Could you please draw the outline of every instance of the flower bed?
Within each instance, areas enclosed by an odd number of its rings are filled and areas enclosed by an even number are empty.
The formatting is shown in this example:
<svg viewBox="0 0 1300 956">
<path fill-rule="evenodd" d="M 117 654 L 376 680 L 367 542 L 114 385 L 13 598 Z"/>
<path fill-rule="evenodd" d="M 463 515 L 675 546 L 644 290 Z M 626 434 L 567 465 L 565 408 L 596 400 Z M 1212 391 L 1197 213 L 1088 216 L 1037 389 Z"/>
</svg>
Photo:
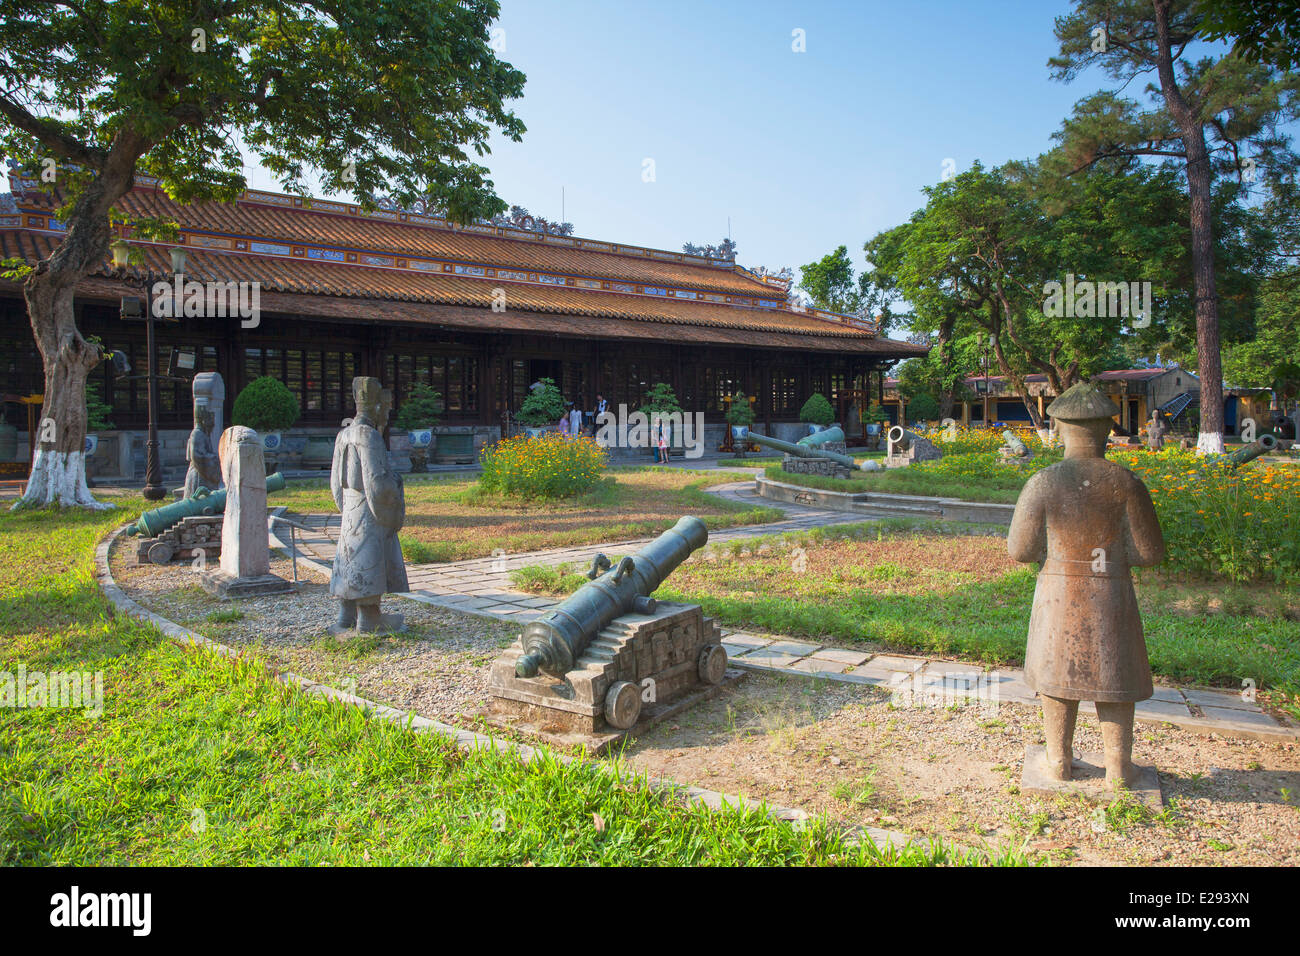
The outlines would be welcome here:
<svg viewBox="0 0 1300 956">
<path fill-rule="evenodd" d="M 1195 451 L 1167 448 L 1155 454 L 1143 449 L 1110 452 L 1109 459 L 1130 468 L 1150 489 L 1168 549 L 1167 569 L 1223 578 L 1239 582 L 1270 580 L 1280 583 L 1300 576 L 1300 468 L 1254 463 L 1234 469 L 1225 456 L 1197 456 Z"/>
<path fill-rule="evenodd" d="M 505 439 L 483 449 L 480 458 L 483 470 L 479 480 L 481 488 L 487 492 L 527 498 L 563 498 L 587 492 L 600 481 L 607 464 L 607 452 L 589 438 L 547 434 L 535 438 L 521 437 Z"/>
</svg>

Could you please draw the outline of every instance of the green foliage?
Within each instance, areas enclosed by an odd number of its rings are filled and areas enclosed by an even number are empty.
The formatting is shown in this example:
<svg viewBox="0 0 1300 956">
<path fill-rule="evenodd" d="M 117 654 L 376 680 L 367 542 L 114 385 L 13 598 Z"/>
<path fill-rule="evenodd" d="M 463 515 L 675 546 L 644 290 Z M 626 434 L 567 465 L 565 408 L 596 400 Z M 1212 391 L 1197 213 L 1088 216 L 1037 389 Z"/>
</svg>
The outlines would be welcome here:
<svg viewBox="0 0 1300 956">
<path fill-rule="evenodd" d="M 933 396 L 925 392 L 920 392 L 913 395 L 906 407 L 906 413 L 910 420 L 932 421 L 939 419 L 940 409 L 939 403 Z"/>
<path fill-rule="evenodd" d="M 752 425 L 755 419 L 755 415 L 752 406 L 744 392 L 738 391 L 733 395 L 724 418 L 729 425 L 738 427 Z"/>
<path fill-rule="evenodd" d="M 15 282 L 22 282 L 35 269 L 23 257 L 7 257 L 0 260 L 0 277 Z"/>
<path fill-rule="evenodd" d="M 87 380 L 85 394 L 87 414 L 87 422 L 86 429 L 89 434 L 113 429 L 114 425 L 110 418 L 113 408 L 101 400 L 99 383 Z"/>
<path fill-rule="evenodd" d="M 835 420 L 834 413 L 827 398 L 820 393 L 814 393 L 805 402 L 799 414 L 800 422 L 824 426 L 830 426 Z"/>
<path fill-rule="evenodd" d="M 1206 39 L 1232 39 L 1234 52 L 1245 59 L 1268 63 L 1285 72 L 1300 65 L 1300 7 L 1291 0 L 1199 0 L 1198 10 L 1205 15 L 1200 28 Z"/>
<path fill-rule="evenodd" d="M 521 437 L 506 439 L 484 448 L 480 456 L 482 470 L 478 485 L 484 492 L 526 498 L 567 498 L 587 492 L 600 482 L 607 465 L 607 452 L 591 439 L 549 433 L 535 438 Z"/>
<path fill-rule="evenodd" d="M 235 399 L 232 414 L 232 424 L 247 426 L 260 433 L 278 432 L 291 428 L 299 419 L 301 412 L 298 400 L 282 382 L 272 376 L 262 376 L 249 383 Z"/>
<path fill-rule="evenodd" d="M 337 6 L 246 0 L 218 9 L 179 5 L 168 0 L 120 0 L 110 6 L 37 8 L 19 0 L 0 3 L 3 33 L 0 81 L 11 94 L 12 112 L 0 119 L 0 143 L 28 169 L 44 156 L 84 166 L 86 177 L 60 170 L 60 186 L 78 193 L 90 182 L 92 171 L 106 169 L 109 155 L 140 173 L 158 176 L 169 195 L 181 202 L 233 198 L 246 187 L 236 141 L 241 139 L 290 192 L 305 193 L 309 169 L 319 169 L 324 192 L 348 192 L 363 200 L 387 192 L 405 206 L 427 199 L 464 223 L 505 210 L 475 158 L 486 153 L 493 130 L 517 142 L 525 127 L 503 103 L 521 96 L 525 76 L 495 56 L 490 30 L 499 8 L 490 0 L 418 0 Z M 433 90 L 455 90 L 455 96 L 431 96 Z"/>
<path fill-rule="evenodd" d="M 657 412 L 663 414 L 677 413 L 682 411 L 674 390 L 670 384 L 659 382 L 653 384 L 645 394 L 645 401 L 639 410 L 648 416 Z"/>
<path fill-rule="evenodd" d="M 842 245 L 816 262 L 802 266 L 799 286 L 811 297 L 814 305 L 820 308 L 842 313 L 856 313 L 862 304 L 862 294 L 854 286 L 854 271 L 846 246 Z"/>
<path fill-rule="evenodd" d="M 409 431 L 432 427 L 436 425 L 445 406 L 442 395 L 424 382 L 414 386 L 398 410 L 393 422 L 394 427 L 403 431 Z"/>
<path fill-rule="evenodd" d="M 882 423 L 890 420 L 890 416 L 879 404 L 872 402 L 866 411 L 864 419 L 868 422 L 878 422 Z"/>
<path fill-rule="evenodd" d="M 556 424 L 565 410 L 564 398 L 552 378 L 543 378 L 539 380 L 542 387 L 534 390 L 530 389 L 521 406 L 517 418 L 520 423 L 533 427 L 539 427 Z"/>
</svg>

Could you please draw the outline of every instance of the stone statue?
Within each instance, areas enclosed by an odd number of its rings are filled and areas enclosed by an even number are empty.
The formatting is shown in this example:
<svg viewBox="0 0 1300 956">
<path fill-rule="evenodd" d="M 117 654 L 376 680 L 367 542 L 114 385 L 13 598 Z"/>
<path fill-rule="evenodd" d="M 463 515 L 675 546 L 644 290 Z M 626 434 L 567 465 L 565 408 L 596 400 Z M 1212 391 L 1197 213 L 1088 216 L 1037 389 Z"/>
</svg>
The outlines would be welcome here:
<svg viewBox="0 0 1300 956">
<path fill-rule="evenodd" d="M 1051 780 L 1070 780 L 1073 760 L 1072 742 L 1080 699 L 1094 701 L 1103 732 L 1106 781 L 1130 784 L 1138 777 L 1131 760 L 1135 703 L 1152 695 L 1153 687 L 1140 616 L 1129 568 L 1159 564 L 1165 556 L 1164 542 L 1149 492 L 1135 474 L 1103 457 L 1117 407 L 1094 386 L 1082 382 L 1067 390 L 1046 409 L 1056 422 L 1064 445 L 1064 460 L 1030 477 L 1019 497 L 1008 536 L 1008 551 L 1016 561 L 1041 563 L 1030 621 L 1024 681 L 1042 696 L 1046 745 L 1046 773 Z"/>
<path fill-rule="evenodd" d="M 349 631 L 401 630 L 402 615 L 379 613 L 382 594 L 409 590 L 406 571 L 397 535 L 405 519 L 403 480 L 391 466 L 382 434 L 392 407 L 392 393 L 371 377 L 356 377 L 352 382 L 357 415 L 340 433 L 335 444 L 331 475 L 331 491 L 342 518 L 329 592 L 341 601 L 337 624 L 330 630 L 337 635 Z"/>
<path fill-rule="evenodd" d="M 226 498 L 222 528 L 219 569 L 203 573 L 201 581 L 207 590 L 224 598 L 292 591 L 294 587 L 282 578 L 270 573 L 267 516 L 267 483 L 261 440 L 256 432 L 244 426 L 234 426 L 224 431 L 220 443 L 221 477 L 226 483 Z"/>
<path fill-rule="evenodd" d="M 1168 426 L 1159 410 L 1153 410 L 1150 420 L 1147 425 L 1147 445 L 1150 451 L 1155 452 L 1162 449 L 1165 438 L 1169 431 Z"/>
<path fill-rule="evenodd" d="M 212 436 L 215 420 L 211 409 L 204 405 L 195 405 L 194 412 L 194 427 L 187 442 L 186 457 L 189 464 L 184 483 L 183 498 L 192 498 L 200 486 L 214 492 L 219 489 L 222 481 L 221 464 L 213 445 Z"/>
</svg>

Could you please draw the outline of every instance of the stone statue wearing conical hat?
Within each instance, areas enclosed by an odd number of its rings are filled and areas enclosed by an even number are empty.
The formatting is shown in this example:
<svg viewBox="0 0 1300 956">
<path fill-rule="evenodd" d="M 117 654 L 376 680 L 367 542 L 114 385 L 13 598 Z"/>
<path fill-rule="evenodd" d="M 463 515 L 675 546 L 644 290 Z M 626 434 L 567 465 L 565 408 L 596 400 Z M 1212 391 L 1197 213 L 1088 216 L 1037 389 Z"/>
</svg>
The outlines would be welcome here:
<svg viewBox="0 0 1300 956">
<path fill-rule="evenodd" d="M 1024 680 L 1042 696 L 1048 776 L 1059 781 L 1071 779 L 1072 745 L 1079 700 L 1094 700 L 1104 736 L 1106 781 L 1131 783 L 1137 774 L 1131 762 L 1135 703 L 1153 695 L 1151 675 L 1130 567 L 1156 565 L 1165 558 L 1165 546 L 1149 491 L 1131 471 L 1104 458 L 1106 442 L 1119 409 L 1093 385 L 1081 383 L 1067 390 L 1048 407 L 1064 444 L 1064 460 L 1041 471 L 1027 482 L 1018 499 L 1008 537 L 1008 553 L 1019 562 L 1041 561 L 1029 627 Z"/>
</svg>

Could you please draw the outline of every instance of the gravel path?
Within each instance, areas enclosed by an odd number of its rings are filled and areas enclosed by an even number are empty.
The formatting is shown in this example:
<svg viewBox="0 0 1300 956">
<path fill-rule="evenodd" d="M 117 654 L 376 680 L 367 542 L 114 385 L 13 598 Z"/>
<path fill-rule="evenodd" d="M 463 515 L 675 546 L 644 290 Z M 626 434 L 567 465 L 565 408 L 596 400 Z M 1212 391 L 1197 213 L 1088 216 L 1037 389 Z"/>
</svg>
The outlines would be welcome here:
<svg viewBox="0 0 1300 956">
<path fill-rule="evenodd" d="M 158 614 L 232 647 L 253 649 L 279 668 L 447 723 L 485 703 L 489 662 L 518 634 L 518 627 L 390 596 L 384 601 L 384 611 L 404 613 L 408 631 L 388 637 L 357 636 L 342 641 L 327 632 L 339 605 L 328 593 L 326 578 L 299 562 L 300 587 L 296 593 L 262 596 L 255 600 L 220 601 L 202 589 L 195 571 L 187 564 L 136 566 L 128 547 L 118 545 L 110 556 L 113 575 L 128 596 Z M 271 572 L 292 581 L 290 561 L 272 555 Z"/>
</svg>

